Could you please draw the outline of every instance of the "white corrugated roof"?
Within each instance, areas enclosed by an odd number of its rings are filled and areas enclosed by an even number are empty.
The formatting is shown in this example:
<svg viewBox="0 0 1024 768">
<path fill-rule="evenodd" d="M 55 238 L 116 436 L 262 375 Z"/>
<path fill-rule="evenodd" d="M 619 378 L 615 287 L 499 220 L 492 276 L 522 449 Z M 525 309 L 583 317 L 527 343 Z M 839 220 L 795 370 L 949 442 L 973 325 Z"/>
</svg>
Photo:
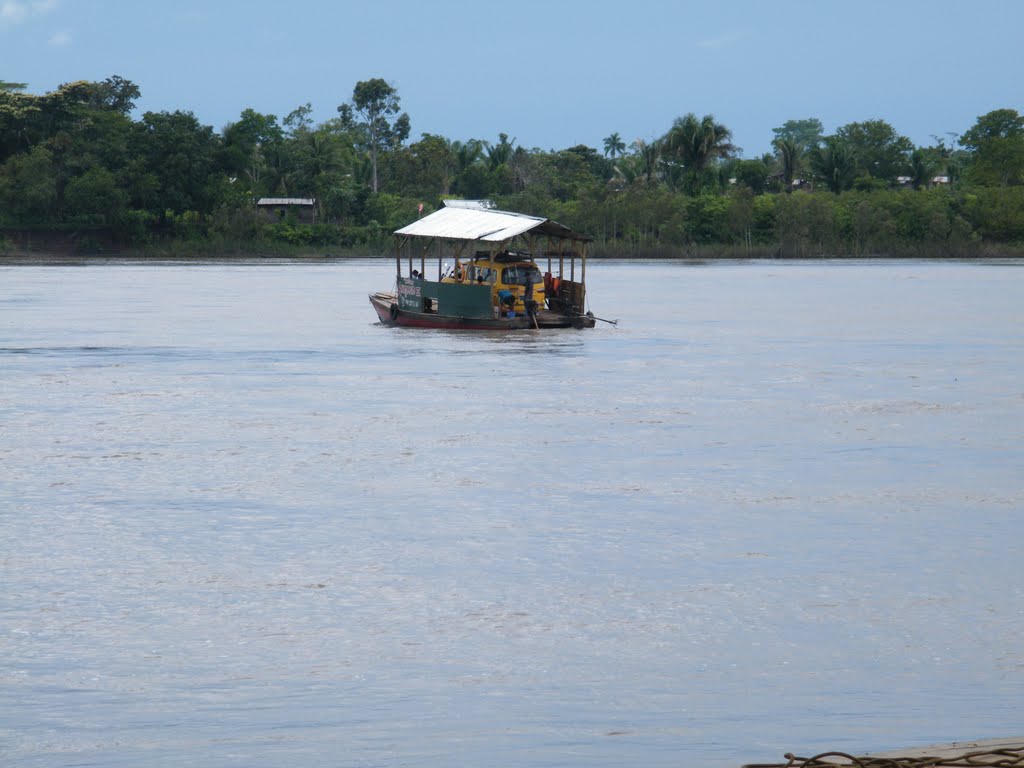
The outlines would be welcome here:
<svg viewBox="0 0 1024 768">
<path fill-rule="evenodd" d="M 257 205 L 315 205 L 315 199 L 305 198 L 275 198 L 265 197 L 258 200 Z"/>
<path fill-rule="evenodd" d="M 445 207 L 395 232 L 399 235 L 467 240 L 500 241 L 509 239 L 537 227 L 546 220 L 542 218 L 504 212 Z"/>
<path fill-rule="evenodd" d="M 446 201 L 445 207 L 413 223 L 395 231 L 396 235 L 415 237 L 432 237 L 446 239 L 491 242 L 501 242 L 538 228 L 540 233 L 566 238 L 585 240 L 591 239 L 545 218 L 510 212 L 487 209 L 482 206 L 467 206 L 462 203 L 475 201 Z"/>
<path fill-rule="evenodd" d="M 444 206 L 449 207 L 482 210 L 492 210 L 497 208 L 493 201 L 485 199 L 478 200 L 458 199 L 447 199 L 443 201 Z"/>
</svg>

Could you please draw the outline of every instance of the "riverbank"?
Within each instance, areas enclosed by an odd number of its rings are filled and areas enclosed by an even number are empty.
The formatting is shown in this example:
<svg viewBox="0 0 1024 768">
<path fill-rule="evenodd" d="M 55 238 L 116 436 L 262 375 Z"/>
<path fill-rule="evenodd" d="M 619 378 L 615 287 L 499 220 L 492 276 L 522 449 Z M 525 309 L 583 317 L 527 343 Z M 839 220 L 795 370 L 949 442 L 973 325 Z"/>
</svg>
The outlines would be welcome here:
<svg viewBox="0 0 1024 768">
<path fill-rule="evenodd" d="M 151 261 L 284 259 L 297 260 L 359 259 L 370 258 L 393 259 L 390 245 L 376 249 L 314 249 L 293 246 L 267 247 L 262 244 L 254 244 L 249 248 L 237 245 L 227 248 L 213 244 L 169 243 L 145 248 L 118 247 L 91 249 L 87 250 L 43 244 L 27 247 L 8 247 L 0 252 L 0 263 L 22 263 L 73 262 L 98 259 Z M 597 248 L 588 255 L 591 260 L 662 261 L 685 261 L 702 262 L 713 261 L 832 260 L 946 260 L 955 261 L 1024 258 L 1024 247 L 986 246 L 969 249 L 945 250 L 928 246 L 896 252 L 874 253 L 787 252 L 780 249 L 749 249 L 725 246 L 719 247 L 704 246 L 688 249 L 648 249 L 632 250 Z"/>
<path fill-rule="evenodd" d="M 320 246 L 300 245 L 262 240 L 248 241 L 216 239 L 189 239 L 161 238 L 142 244 L 132 244 L 114 237 L 109 230 L 24 230 L 0 229 L 0 258 L 66 259 L 71 258 L 180 259 L 184 258 L 221 259 L 262 257 L 273 258 L 328 258 L 343 257 L 364 258 L 389 253 L 391 249 L 390 240 L 382 244 L 350 246 Z"/>
<path fill-rule="evenodd" d="M 788 752 L 783 762 L 771 763 L 746 764 L 741 768 L 800 768 L 804 766 L 856 765 L 856 761 L 872 765 L 884 764 L 895 768 L 902 764 L 910 764 L 917 768 L 940 765 L 1003 766 L 1024 765 L 1024 736 L 961 741 L 904 748 L 853 756 L 854 760 L 844 753 L 836 752 L 798 756 Z"/>
<path fill-rule="evenodd" d="M 1011 750 L 1024 752 L 1024 736 L 1009 738 L 996 738 L 956 742 L 875 753 L 870 756 L 877 758 L 887 758 L 892 759 L 900 756 L 909 757 L 936 757 L 946 760 L 966 753 L 981 752 L 994 752 L 1002 750 Z"/>
<path fill-rule="evenodd" d="M 191 239 L 159 239 L 143 245 L 130 245 L 115 238 L 109 230 L 24 230 L 0 229 L 0 258 L 65 259 L 69 258 L 186 259 L 280 258 L 299 259 L 392 257 L 394 245 L 390 236 L 373 243 L 345 246 L 313 246 L 265 240 Z M 710 261 L 718 260 L 841 259 L 958 259 L 1024 258 L 1024 244 L 972 242 L 923 241 L 912 245 L 894 246 L 883 250 L 843 250 L 782 243 L 762 245 L 710 244 L 636 247 L 618 242 L 593 242 L 588 256 L 593 259 L 660 260 L 687 260 Z"/>
</svg>

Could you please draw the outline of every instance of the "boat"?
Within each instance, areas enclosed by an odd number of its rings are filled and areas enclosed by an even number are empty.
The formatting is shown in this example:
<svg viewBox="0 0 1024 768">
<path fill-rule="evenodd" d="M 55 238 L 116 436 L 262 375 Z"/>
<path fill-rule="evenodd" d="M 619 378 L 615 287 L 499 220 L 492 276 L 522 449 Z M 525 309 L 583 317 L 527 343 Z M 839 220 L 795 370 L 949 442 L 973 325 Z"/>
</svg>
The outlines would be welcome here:
<svg viewBox="0 0 1024 768">
<path fill-rule="evenodd" d="M 396 273 L 394 289 L 368 295 L 381 323 L 390 326 L 492 331 L 561 328 L 593 328 L 597 318 L 586 310 L 586 276 L 587 246 L 593 239 L 549 219 L 500 210 L 487 200 L 445 200 L 443 207 L 394 232 Z M 433 275 L 427 275 L 428 262 Z"/>
</svg>

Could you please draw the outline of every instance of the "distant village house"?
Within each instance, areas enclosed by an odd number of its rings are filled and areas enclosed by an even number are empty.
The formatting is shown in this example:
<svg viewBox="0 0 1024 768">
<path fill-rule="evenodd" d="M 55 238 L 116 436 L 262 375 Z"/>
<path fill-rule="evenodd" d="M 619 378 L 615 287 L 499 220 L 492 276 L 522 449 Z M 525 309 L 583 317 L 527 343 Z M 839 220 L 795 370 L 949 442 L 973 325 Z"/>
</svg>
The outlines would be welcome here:
<svg viewBox="0 0 1024 768">
<path fill-rule="evenodd" d="M 944 175 L 933 177 L 927 186 L 934 186 L 947 185 L 951 182 L 949 176 Z M 897 185 L 904 188 L 913 186 L 913 177 L 907 176 L 901 176 L 897 177 Z"/>
<path fill-rule="evenodd" d="M 275 222 L 294 217 L 295 222 L 301 224 L 316 224 L 316 201 L 312 198 L 275 198 L 265 197 L 258 200 L 256 204 L 258 211 L 269 221 Z"/>
</svg>

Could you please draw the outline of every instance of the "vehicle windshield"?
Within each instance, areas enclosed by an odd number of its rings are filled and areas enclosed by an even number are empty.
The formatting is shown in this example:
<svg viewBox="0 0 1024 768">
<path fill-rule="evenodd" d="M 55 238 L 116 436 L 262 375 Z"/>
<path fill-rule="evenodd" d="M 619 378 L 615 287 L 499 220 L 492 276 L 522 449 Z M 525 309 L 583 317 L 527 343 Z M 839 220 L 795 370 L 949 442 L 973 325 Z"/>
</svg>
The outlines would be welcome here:
<svg viewBox="0 0 1024 768">
<path fill-rule="evenodd" d="M 470 282 L 493 283 L 493 278 L 494 272 L 491 268 L 473 265 L 469 267 L 468 275 Z"/>
<path fill-rule="evenodd" d="M 502 274 L 502 283 L 509 285 L 525 285 L 528 283 L 538 285 L 543 283 L 543 278 L 539 268 L 534 265 L 516 265 L 503 269 Z"/>
</svg>

